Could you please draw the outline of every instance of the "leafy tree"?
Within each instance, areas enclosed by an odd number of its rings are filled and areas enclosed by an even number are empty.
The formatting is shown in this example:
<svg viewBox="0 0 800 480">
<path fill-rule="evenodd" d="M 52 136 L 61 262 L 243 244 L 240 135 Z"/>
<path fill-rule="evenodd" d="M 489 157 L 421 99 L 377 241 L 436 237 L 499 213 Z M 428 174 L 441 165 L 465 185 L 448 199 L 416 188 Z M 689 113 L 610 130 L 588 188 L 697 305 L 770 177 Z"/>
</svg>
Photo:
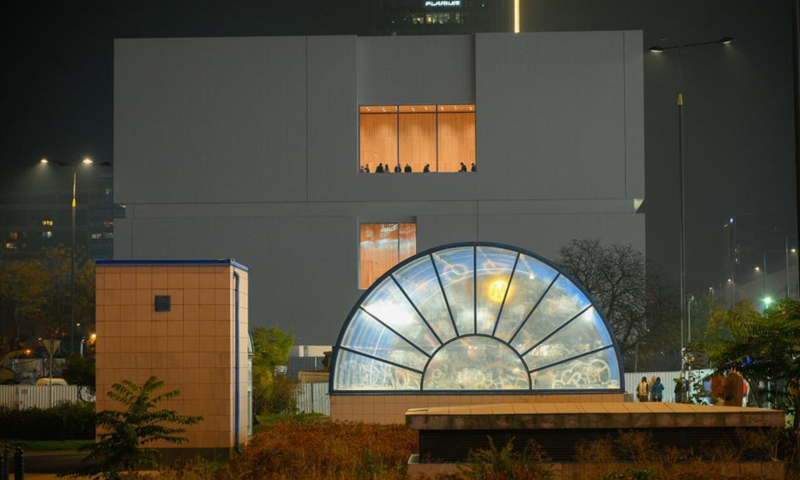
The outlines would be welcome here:
<svg viewBox="0 0 800 480">
<path fill-rule="evenodd" d="M 252 334 L 254 348 L 253 367 L 253 402 L 255 412 L 259 414 L 269 413 L 270 409 L 271 397 L 277 392 L 278 394 L 285 389 L 276 389 L 274 380 L 277 367 L 287 364 L 293 340 L 293 335 L 276 328 L 257 327 Z"/>
<path fill-rule="evenodd" d="M 87 350 L 87 356 L 82 356 L 75 354 L 68 356 L 62 369 L 62 377 L 70 384 L 79 386 L 78 395 L 80 399 L 86 401 L 83 397 L 84 389 L 91 395 L 94 395 L 96 384 L 96 363 L 93 348 Z"/>
<path fill-rule="evenodd" d="M 612 244 L 604 245 L 597 239 L 575 239 L 560 249 L 558 264 L 587 290 L 597 302 L 608 320 L 617 340 L 626 368 L 630 369 L 641 366 L 638 358 L 662 356 L 676 349 L 671 342 L 671 335 L 664 334 L 676 320 L 676 313 L 673 305 L 675 292 L 655 275 L 646 273 L 646 264 L 642 254 L 629 245 Z"/>
<path fill-rule="evenodd" d="M 201 422 L 202 416 L 183 416 L 174 411 L 156 408 L 159 402 L 180 396 L 179 390 L 174 390 L 158 395 L 154 395 L 155 391 L 163 387 L 164 382 L 152 376 L 141 386 L 129 381 L 113 384 L 112 389 L 106 395 L 126 408 L 124 411 L 105 410 L 97 414 L 97 426 L 100 431 L 97 443 L 79 449 L 89 452 L 80 468 L 67 476 L 89 476 L 94 479 L 121 479 L 121 472 L 156 467 L 160 452 L 145 445 L 158 441 L 179 444 L 189 441 L 184 437 L 178 436 L 186 429 L 166 426 L 163 424 L 190 425 Z"/>
<path fill-rule="evenodd" d="M 786 299 L 760 314 L 749 304 L 739 304 L 734 310 L 717 312 L 709 324 L 702 346 L 715 370 L 724 371 L 737 370 L 750 385 L 758 406 L 771 399 L 776 406 L 787 408 L 791 412 L 797 413 L 800 406 L 800 302 Z M 759 383 L 772 386 L 765 393 L 758 390 Z M 800 419 L 795 413 L 794 424 L 798 428 Z"/>
</svg>

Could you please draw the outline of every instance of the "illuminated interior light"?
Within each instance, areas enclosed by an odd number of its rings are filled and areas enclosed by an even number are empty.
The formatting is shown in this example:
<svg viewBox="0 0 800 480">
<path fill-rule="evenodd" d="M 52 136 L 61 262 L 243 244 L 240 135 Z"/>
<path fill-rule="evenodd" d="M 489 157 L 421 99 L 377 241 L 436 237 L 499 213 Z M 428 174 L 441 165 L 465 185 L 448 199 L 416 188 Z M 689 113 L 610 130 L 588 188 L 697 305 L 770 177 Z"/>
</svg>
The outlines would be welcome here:
<svg viewBox="0 0 800 480">
<path fill-rule="evenodd" d="M 518 0 L 514 0 L 514 33 L 520 33 L 520 1 Z"/>
<path fill-rule="evenodd" d="M 503 300 L 508 284 L 505 280 L 497 280 L 489 284 L 489 289 L 488 294 L 490 299 L 495 302 L 500 302 Z"/>
</svg>

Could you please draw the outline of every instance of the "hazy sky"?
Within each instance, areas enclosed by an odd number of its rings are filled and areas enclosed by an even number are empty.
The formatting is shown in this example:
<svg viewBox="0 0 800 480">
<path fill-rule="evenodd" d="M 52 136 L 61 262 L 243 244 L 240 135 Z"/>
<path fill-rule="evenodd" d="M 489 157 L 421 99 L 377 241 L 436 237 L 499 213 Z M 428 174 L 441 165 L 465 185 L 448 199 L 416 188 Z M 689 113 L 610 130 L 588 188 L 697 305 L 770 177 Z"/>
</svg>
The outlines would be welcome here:
<svg viewBox="0 0 800 480">
<path fill-rule="evenodd" d="M 760 264 L 763 250 L 783 248 L 785 236 L 795 233 L 796 215 L 790 1 L 776 0 L 522 0 L 522 31 L 644 30 L 645 47 L 660 43 L 690 43 L 734 36 L 738 41 L 730 47 L 709 46 L 684 50 L 687 278 L 691 290 L 718 284 L 728 276 L 722 270 L 722 221 L 733 214 L 753 219 L 755 244 L 743 262 Z M 12 0 L 4 2 L 0 22 L 3 37 L 2 68 L 3 93 L 0 102 L 0 180 L 25 185 L 16 174 L 43 157 L 71 161 L 89 154 L 98 161 L 112 161 L 113 38 L 128 37 L 349 34 L 367 34 L 371 27 L 372 2 L 319 0 L 109 1 L 65 1 Z M 661 273 L 678 283 L 679 205 L 677 135 L 677 56 L 672 53 L 660 55 L 645 53 L 645 107 L 647 256 Z"/>
</svg>

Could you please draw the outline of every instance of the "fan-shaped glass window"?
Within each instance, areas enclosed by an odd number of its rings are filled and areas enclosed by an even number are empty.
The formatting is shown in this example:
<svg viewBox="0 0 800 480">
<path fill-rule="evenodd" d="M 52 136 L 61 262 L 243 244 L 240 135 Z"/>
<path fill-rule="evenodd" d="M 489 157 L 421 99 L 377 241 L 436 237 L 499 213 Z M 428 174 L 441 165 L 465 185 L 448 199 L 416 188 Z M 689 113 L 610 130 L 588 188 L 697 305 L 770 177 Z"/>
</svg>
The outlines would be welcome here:
<svg viewBox="0 0 800 480">
<path fill-rule="evenodd" d="M 366 291 L 345 323 L 335 350 L 332 380 L 332 392 L 449 392 L 536 391 L 541 393 L 564 391 L 594 391 L 619 392 L 624 386 L 619 352 L 615 340 L 603 315 L 586 292 L 554 264 L 530 252 L 499 244 L 470 243 L 440 247 L 418 254 L 392 269 Z"/>
</svg>

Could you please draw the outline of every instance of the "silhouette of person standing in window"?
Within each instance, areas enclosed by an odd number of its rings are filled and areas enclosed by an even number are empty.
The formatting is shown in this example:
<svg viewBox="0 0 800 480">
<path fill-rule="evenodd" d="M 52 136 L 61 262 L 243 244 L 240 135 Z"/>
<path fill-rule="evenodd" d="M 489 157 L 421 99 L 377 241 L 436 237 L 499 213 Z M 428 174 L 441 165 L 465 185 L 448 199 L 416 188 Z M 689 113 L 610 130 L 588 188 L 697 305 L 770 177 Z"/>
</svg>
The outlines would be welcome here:
<svg viewBox="0 0 800 480">
<path fill-rule="evenodd" d="M 471 163 L 471 166 L 470 171 L 472 172 L 476 172 L 476 167 L 475 163 Z"/>
<path fill-rule="evenodd" d="M 411 173 L 412 171 L 412 167 L 408 164 L 406 164 L 404 168 L 404 172 L 407 173 Z"/>
<path fill-rule="evenodd" d="M 401 167 L 400 167 L 399 163 L 395 165 L 394 170 L 395 173 L 401 173 L 402 171 Z"/>
<path fill-rule="evenodd" d="M 376 173 L 382 173 L 384 172 L 384 168 L 382 163 L 378 163 L 380 164 L 376 167 Z"/>
<path fill-rule="evenodd" d="M 370 168 L 368 163 L 367 163 L 364 168 L 364 172 L 366 173 L 370 173 Z"/>
<path fill-rule="evenodd" d="M 460 167 L 459 172 L 467 172 L 467 168 L 465 164 L 466 163 L 460 162 Z"/>
<path fill-rule="evenodd" d="M 428 173 L 430 172 L 430 165 L 428 164 L 426 164 L 423 169 L 423 172 Z"/>
</svg>

